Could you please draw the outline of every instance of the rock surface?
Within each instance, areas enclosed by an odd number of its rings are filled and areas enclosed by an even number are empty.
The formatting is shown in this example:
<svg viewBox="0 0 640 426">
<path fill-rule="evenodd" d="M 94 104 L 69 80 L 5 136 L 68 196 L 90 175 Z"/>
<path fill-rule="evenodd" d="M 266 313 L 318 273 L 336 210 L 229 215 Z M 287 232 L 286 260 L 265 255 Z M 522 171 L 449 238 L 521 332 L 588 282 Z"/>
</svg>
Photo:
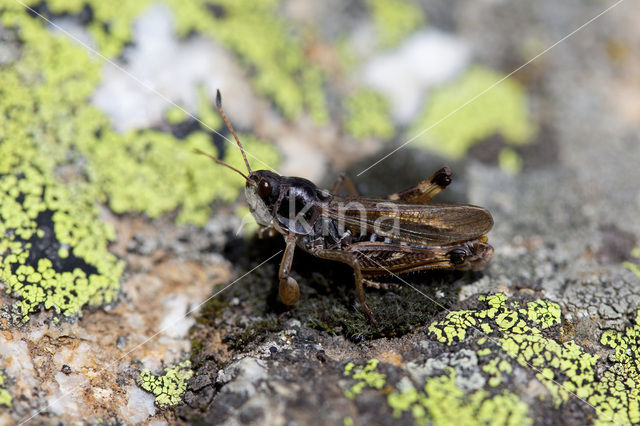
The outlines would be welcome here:
<svg viewBox="0 0 640 426">
<path fill-rule="evenodd" d="M 114 13 L 87 1 L 78 10 L 42 3 L 34 10 L 80 37 L 165 96 L 157 97 L 108 63 L 82 81 L 92 95 L 79 101 L 69 96 L 71 114 L 100 115 L 100 129 L 162 133 L 160 141 L 176 153 L 204 145 L 224 157 L 236 152 L 223 139 L 229 136 L 206 99 L 221 86 L 231 119 L 243 131 L 274 142 L 284 158 L 279 170 L 331 185 L 331 175 L 346 170 L 355 180 L 364 195 L 383 196 L 414 184 L 447 161 L 454 171 L 454 183 L 437 200 L 478 204 L 491 211 L 496 225 L 488 236 L 496 254 L 484 272 L 411 274 L 395 281 L 399 288 L 365 291 L 380 324 L 370 324 L 356 300 L 351 269 L 297 252 L 292 273 L 301 286 L 301 300 L 291 309 L 278 302 L 277 279 L 282 237 L 258 240 L 242 223 L 242 201 L 232 204 L 239 188 L 224 189 L 222 176 L 202 182 L 194 167 L 184 179 L 197 186 L 145 185 L 146 174 L 123 185 L 141 185 L 140 197 L 118 209 L 118 190 L 109 190 L 94 165 L 99 149 L 67 141 L 70 130 L 52 118 L 48 129 L 49 92 L 38 93 L 42 108 L 33 110 L 34 158 L 50 152 L 54 177 L 41 185 L 66 185 L 72 200 L 77 181 L 87 182 L 86 194 L 100 209 L 90 214 L 115 233 L 107 249 L 125 265 L 116 299 L 83 305 L 68 315 L 43 301 L 25 323 L 21 302 L 27 298 L 9 278 L 20 274 L 6 262 L 0 302 L 0 423 L 89 424 L 452 424 L 630 424 L 640 422 L 640 167 L 640 35 L 637 25 L 638 3 L 562 2 L 421 1 L 394 9 L 393 2 L 377 0 L 370 2 L 311 4 L 289 0 L 274 11 L 267 1 L 250 10 L 244 3 L 178 7 L 174 4 L 128 6 Z M 429 126 L 429 101 L 438 90 L 453 90 L 478 67 L 501 73 L 527 103 L 525 122 L 532 135 L 523 142 L 513 136 L 499 109 L 478 112 L 477 120 L 494 123 L 498 133 L 465 142 L 463 158 L 443 158 L 423 148 L 443 143 L 429 132 L 369 169 L 373 164 Z M 37 80 L 38 64 L 19 62 L 35 54 L 29 25 L 47 28 L 35 14 L 0 1 L 0 82 L 19 74 L 23 85 Z M 18 240 L 10 216 L 14 203 L 29 212 L 25 198 L 7 189 L 2 213 L 2 251 Z M 429 53 L 456 45 L 438 69 L 409 72 L 420 63 L 420 40 Z M 362 88 L 376 91 L 380 115 L 347 108 Z M 157 187 L 172 192 L 198 186 L 212 193 L 189 193 L 170 204 L 157 203 Z M 121 154 L 172 166 L 148 144 Z M 381 26 L 380 12 L 391 20 L 416 15 L 405 35 Z M 0 138 L 10 158 L 10 137 L 18 132 L 7 119 L 0 122 Z M 366 121 L 382 115 L 397 134 L 387 138 Z M 17 176 L 20 165 L 0 162 L 0 179 Z M 183 209 L 204 220 L 199 225 L 175 223 Z M 367 137 L 359 142 L 347 131 L 355 120 Z M 490 86 L 463 96 L 493 100 Z M 46 254 L 80 249 L 57 242 Z M 126 136 L 110 136 L 103 144 L 128 144 Z M 8 118 L 22 103 L 0 104 Z M 155 209 L 135 207 L 149 197 Z M 578 29 L 613 4 L 613 9 Z M 263 51 L 250 48 L 264 38 Z M 250 37 L 247 46 L 233 34 Z"/>
</svg>

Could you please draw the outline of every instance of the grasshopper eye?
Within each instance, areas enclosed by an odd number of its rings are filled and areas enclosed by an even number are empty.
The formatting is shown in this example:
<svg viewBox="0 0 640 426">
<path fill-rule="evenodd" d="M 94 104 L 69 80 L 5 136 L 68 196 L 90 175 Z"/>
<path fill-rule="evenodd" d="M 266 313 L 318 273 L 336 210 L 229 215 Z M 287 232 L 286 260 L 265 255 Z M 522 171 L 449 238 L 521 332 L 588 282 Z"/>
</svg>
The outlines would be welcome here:
<svg viewBox="0 0 640 426">
<path fill-rule="evenodd" d="M 258 187 L 258 195 L 263 199 L 267 198 L 271 193 L 272 191 L 272 187 L 269 181 L 265 179 L 263 179 L 259 182 Z"/>
</svg>

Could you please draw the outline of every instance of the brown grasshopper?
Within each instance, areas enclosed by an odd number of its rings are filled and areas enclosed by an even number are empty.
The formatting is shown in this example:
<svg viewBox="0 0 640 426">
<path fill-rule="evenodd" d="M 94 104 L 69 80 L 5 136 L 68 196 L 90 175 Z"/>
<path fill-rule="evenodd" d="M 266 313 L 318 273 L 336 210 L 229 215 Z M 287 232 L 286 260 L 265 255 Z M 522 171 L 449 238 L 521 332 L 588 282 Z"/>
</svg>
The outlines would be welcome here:
<svg viewBox="0 0 640 426">
<path fill-rule="evenodd" d="M 279 270 L 279 294 L 283 304 L 292 305 L 299 300 L 299 285 L 290 275 L 294 252 L 296 246 L 315 256 L 348 264 L 353 268 L 358 299 L 372 323 L 377 322 L 366 302 L 363 284 L 377 288 L 386 288 L 388 284 L 372 281 L 373 277 L 433 269 L 478 270 L 488 264 L 493 256 L 493 248 L 488 244 L 486 235 L 493 226 L 492 215 L 484 208 L 467 204 L 426 204 L 451 183 L 451 171 L 446 166 L 412 188 L 390 195 L 387 200 L 361 197 L 344 173 L 338 178 L 331 191 L 321 189 L 309 180 L 298 177 L 286 177 L 267 170 L 252 171 L 241 143 L 222 109 L 220 91 L 216 97 L 216 107 L 239 146 L 248 171 L 247 175 L 211 155 L 196 151 L 240 174 L 246 181 L 245 193 L 250 209 L 262 232 L 283 234 L 286 246 Z M 336 194 L 343 184 L 352 195 L 342 196 Z"/>
</svg>

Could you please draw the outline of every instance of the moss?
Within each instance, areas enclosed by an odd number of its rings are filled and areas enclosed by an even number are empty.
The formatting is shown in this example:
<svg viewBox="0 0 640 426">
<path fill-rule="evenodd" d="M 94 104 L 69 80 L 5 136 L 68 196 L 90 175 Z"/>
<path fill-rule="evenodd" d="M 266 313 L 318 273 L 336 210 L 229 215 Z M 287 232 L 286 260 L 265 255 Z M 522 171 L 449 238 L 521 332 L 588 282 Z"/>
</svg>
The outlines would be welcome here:
<svg viewBox="0 0 640 426">
<path fill-rule="evenodd" d="M 138 385 L 144 390 L 151 393 L 155 396 L 155 404 L 163 408 L 173 406 L 180 402 L 187 386 L 187 381 L 193 376 L 193 372 L 190 361 L 186 360 L 172 367 L 165 368 L 162 375 L 156 376 L 146 369 L 142 371 L 138 380 Z"/>
<path fill-rule="evenodd" d="M 0 369 L 0 406 L 11 407 L 12 405 L 12 397 L 6 389 L 7 383 L 7 377 L 5 373 Z"/>
<path fill-rule="evenodd" d="M 519 308 L 508 302 L 503 294 L 479 298 L 486 306 L 482 309 L 450 312 L 445 319 L 432 324 L 429 328 L 431 335 L 441 342 L 450 345 L 466 339 L 468 328 L 481 329 L 487 336 L 478 338 L 476 343 L 480 348 L 477 353 L 483 364 L 483 370 L 491 375 L 489 386 L 495 386 L 505 382 L 512 369 L 505 361 L 505 355 L 524 367 L 533 370 L 537 379 L 549 390 L 557 407 L 565 404 L 574 394 L 594 406 L 598 417 L 597 423 L 611 423 L 625 424 L 640 422 L 640 370 L 636 361 L 640 356 L 640 309 L 637 314 L 635 324 L 623 332 L 612 330 L 603 333 L 600 343 L 615 350 L 610 358 L 611 366 L 598 376 L 594 370 L 599 357 L 589 353 L 572 341 L 563 343 L 545 336 L 542 331 L 558 325 L 562 319 L 559 305 L 545 300 L 530 302 L 523 308 Z M 496 343 L 502 351 L 494 351 Z"/>
<path fill-rule="evenodd" d="M 532 424 L 531 419 L 527 417 L 528 406 L 515 395 L 507 391 L 491 392 L 480 390 L 467 393 L 456 386 L 456 373 L 449 368 L 443 375 L 427 378 L 422 389 L 418 389 L 406 378 L 400 381 L 394 389 L 387 384 L 387 376 L 377 371 L 378 360 L 372 358 L 362 367 L 351 362 L 346 365 L 343 374 L 354 381 L 344 392 L 346 398 L 355 399 L 366 389 L 375 389 L 387 395 L 387 403 L 396 418 L 401 419 L 405 413 L 410 414 L 416 424 L 432 424 L 437 425 L 456 424 L 467 425 L 484 424 L 511 425 Z"/>
<path fill-rule="evenodd" d="M 328 119 L 328 115 L 324 93 L 324 78 L 320 70 L 307 64 L 301 39 L 295 34 L 291 25 L 286 21 L 277 17 L 278 0 L 263 0 L 259 1 L 245 0 L 219 0 L 212 4 L 209 0 L 190 1 L 186 3 L 178 0 L 165 0 L 171 5 L 176 16 L 177 29 L 178 33 L 185 36 L 190 33 L 195 32 L 207 35 L 224 46 L 235 52 L 245 67 L 251 71 L 251 79 L 256 90 L 272 99 L 286 117 L 295 120 L 306 108 L 317 124 L 324 123 Z"/>
<path fill-rule="evenodd" d="M 191 347 L 191 355 L 192 359 L 197 359 L 198 356 L 202 351 L 204 347 L 204 342 L 199 340 L 194 339 L 190 339 Z M 198 367 L 197 364 L 196 367 Z"/>
<path fill-rule="evenodd" d="M 240 331 L 236 333 L 232 332 L 225 335 L 222 341 L 227 344 L 233 350 L 241 350 L 246 347 L 248 343 L 258 340 L 258 341 L 269 333 L 282 330 L 282 325 L 275 316 L 270 315 L 266 319 L 262 319 L 251 323 L 245 327 Z"/>
<path fill-rule="evenodd" d="M 394 132 L 394 126 L 389 114 L 389 107 L 388 103 L 384 97 L 378 93 L 370 89 L 360 89 L 345 99 L 346 120 L 344 126 L 347 133 L 357 139 L 362 139 L 374 137 L 382 139 L 388 139 L 392 137 Z"/>
<path fill-rule="evenodd" d="M 208 299 L 202 307 L 200 311 L 200 316 L 198 316 L 198 322 L 203 323 L 209 323 L 218 318 L 219 318 L 223 310 L 227 308 L 229 304 L 220 297 Z"/>
<path fill-rule="evenodd" d="M 409 133 L 410 138 L 420 134 L 415 142 L 419 145 L 436 151 L 445 156 L 457 159 L 463 157 L 470 147 L 495 134 L 501 134 L 508 144 L 519 145 L 527 143 L 535 133 L 535 126 L 531 123 L 527 107 L 527 100 L 525 90 L 516 80 L 509 78 L 492 87 L 497 82 L 501 80 L 504 76 L 496 72 L 477 66 L 467 71 L 459 80 L 434 90 L 420 116 L 413 125 Z M 508 162 L 513 163 L 513 157 Z"/>
<path fill-rule="evenodd" d="M 401 1 L 387 0 L 369 0 L 367 3 L 376 27 L 378 34 L 380 47 L 387 48 L 395 46 L 409 34 L 425 24 L 426 22 L 426 17 L 418 5 L 406 0 Z"/>
<path fill-rule="evenodd" d="M 355 297 L 353 274 L 350 268 L 320 261 L 311 269 L 298 263 L 296 271 L 324 271 L 321 273 L 311 274 L 300 281 L 302 300 L 296 305 L 292 314 L 308 326 L 333 334 L 343 334 L 349 339 L 356 342 L 383 337 L 399 337 L 428 322 L 434 314 L 442 310 L 442 306 L 449 306 L 455 297 L 458 287 L 445 284 L 454 280 L 453 275 L 441 274 L 429 274 L 433 281 L 441 283 L 432 285 L 413 284 L 428 296 L 430 300 L 438 300 L 439 304 L 415 298 L 415 289 L 404 286 L 387 290 L 366 289 L 366 299 L 377 320 L 377 324 L 371 324 Z M 330 269 L 326 265 L 332 265 Z"/>
<path fill-rule="evenodd" d="M 367 301 L 378 321 L 377 325 L 371 324 L 356 298 L 352 269 L 345 265 L 320 259 L 298 250 L 295 254 L 292 275 L 298 282 L 301 294 L 297 305 L 287 307 L 280 302 L 278 294 L 278 269 L 281 259 L 280 254 L 250 274 L 252 279 L 242 279 L 219 295 L 214 303 L 221 308 L 212 307 L 202 319 L 203 323 L 211 323 L 220 318 L 225 324 L 229 341 L 242 337 L 247 343 L 262 339 L 271 329 L 281 329 L 289 319 L 296 319 L 306 326 L 332 334 L 343 335 L 350 340 L 357 342 L 383 337 L 399 337 L 430 321 L 434 315 L 452 304 L 456 297 L 459 286 L 470 276 L 454 272 L 436 272 L 412 275 L 410 280 L 415 287 L 437 303 L 414 297 L 416 291 L 406 286 L 384 290 L 365 288 Z M 284 248 L 282 236 L 260 239 L 255 236 L 248 240 L 239 239 L 230 241 L 225 253 L 233 264 L 238 267 L 241 275 L 253 269 L 260 263 Z M 249 323 L 235 324 L 238 317 L 249 317 Z M 261 320 L 274 321 L 273 325 L 259 324 Z"/>
</svg>

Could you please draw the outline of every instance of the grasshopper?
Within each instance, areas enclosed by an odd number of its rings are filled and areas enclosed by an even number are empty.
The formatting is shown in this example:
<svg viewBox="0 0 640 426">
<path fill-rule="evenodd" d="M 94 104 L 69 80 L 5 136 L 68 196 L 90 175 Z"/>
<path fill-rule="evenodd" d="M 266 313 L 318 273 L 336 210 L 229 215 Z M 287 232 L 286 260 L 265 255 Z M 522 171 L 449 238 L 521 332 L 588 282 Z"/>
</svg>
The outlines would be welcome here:
<svg viewBox="0 0 640 426">
<path fill-rule="evenodd" d="M 266 170 L 252 171 L 241 143 L 222 108 L 220 91 L 216 96 L 216 107 L 236 141 L 247 167 L 248 175 L 213 156 L 200 151 L 196 151 L 239 174 L 246 180 L 245 195 L 254 218 L 261 227 L 261 234 L 283 234 L 286 245 L 279 270 L 279 297 L 285 305 L 294 305 L 299 300 L 299 285 L 290 275 L 295 248 L 299 248 L 317 257 L 344 263 L 353 268 L 358 300 L 371 322 L 376 323 L 375 317 L 366 302 L 363 285 L 385 289 L 389 284 L 373 281 L 374 277 L 436 269 L 463 270 L 479 270 L 489 263 L 493 255 L 493 248 L 488 244 L 486 235 L 493 227 L 493 218 L 485 208 L 467 204 L 433 204 L 428 202 L 451 183 L 451 171 L 446 166 L 413 187 L 390 195 L 387 199 L 366 198 L 359 195 L 350 180 L 342 173 L 330 191 L 320 188 L 310 181 L 299 177 L 288 177 Z M 351 195 L 337 195 L 343 184 Z"/>
</svg>

